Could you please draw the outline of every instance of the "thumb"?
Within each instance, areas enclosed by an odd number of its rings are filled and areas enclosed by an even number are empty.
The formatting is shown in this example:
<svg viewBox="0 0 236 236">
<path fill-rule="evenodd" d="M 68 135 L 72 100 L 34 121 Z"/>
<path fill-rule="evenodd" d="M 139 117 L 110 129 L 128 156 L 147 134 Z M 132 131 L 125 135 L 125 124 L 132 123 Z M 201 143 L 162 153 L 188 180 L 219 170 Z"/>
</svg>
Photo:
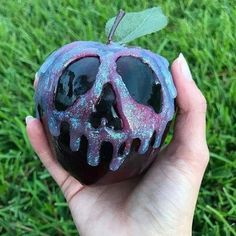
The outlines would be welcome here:
<svg viewBox="0 0 236 236">
<path fill-rule="evenodd" d="M 178 93 L 176 100 L 177 100 L 178 112 L 175 128 L 175 139 L 177 139 L 179 143 L 194 145 L 195 143 L 202 142 L 206 140 L 205 132 L 206 122 L 206 109 L 207 107 L 205 98 L 201 92 L 196 85 L 193 79 L 187 63 L 182 53 L 181 55 L 173 62 L 172 67 L 172 72 L 174 80 L 175 85 Z"/>
<path fill-rule="evenodd" d="M 171 68 L 174 81 L 177 91 L 177 98 L 176 98 L 178 109 L 175 125 L 174 136 L 171 144 L 168 149 L 180 154 L 174 156 L 179 156 L 179 158 L 192 164 L 200 165 L 201 172 L 203 172 L 208 162 L 209 158 L 209 153 L 206 141 L 206 111 L 207 107 L 205 98 L 201 92 L 198 88 L 193 79 L 189 67 L 184 57 L 181 53 L 178 58 L 174 61 Z M 197 158 L 193 158 L 194 155 Z"/>
</svg>

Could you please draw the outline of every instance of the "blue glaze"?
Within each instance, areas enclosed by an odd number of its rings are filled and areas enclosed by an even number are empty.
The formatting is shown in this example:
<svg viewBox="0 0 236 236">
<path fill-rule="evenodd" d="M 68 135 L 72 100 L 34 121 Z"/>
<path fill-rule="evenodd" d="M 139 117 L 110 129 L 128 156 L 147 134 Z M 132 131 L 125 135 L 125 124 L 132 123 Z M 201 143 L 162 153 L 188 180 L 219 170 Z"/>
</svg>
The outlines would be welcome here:
<svg viewBox="0 0 236 236">
<path fill-rule="evenodd" d="M 115 171 L 119 169 L 130 151 L 130 146 L 133 139 L 139 138 L 141 142 L 138 152 L 142 154 L 147 152 L 153 132 L 156 131 L 156 135 L 153 148 L 159 148 L 166 125 L 173 118 L 174 112 L 174 99 L 176 96 L 176 91 L 168 68 L 169 64 L 166 59 L 145 49 L 137 48 L 128 48 L 124 46 L 116 44 L 105 45 L 97 42 L 83 42 L 79 41 L 64 46 L 50 55 L 38 71 L 39 81 L 35 97 L 36 106 L 40 105 L 44 113 L 50 134 L 55 137 L 59 136 L 61 123 L 64 121 L 70 123 L 70 147 L 72 151 L 77 151 L 80 146 L 80 138 L 83 134 L 87 137 L 89 144 L 87 158 L 88 165 L 97 166 L 100 161 L 99 152 L 102 141 L 107 141 L 112 143 L 114 151 L 112 160 L 110 164 L 110 170 Z M 140 58 L 149 65 L 157 76 L 157 83 L 160 83 L 162 87 L 163 103 L 161 114 L 156 114 L 152 108 L 137 103 L 130 95 L 120 76 L 116 70 L 116 60 L 121 56 L 132 56 Z M 75 103 L 64 111 L 58 111 L 55 109 L 54 98 L 58 81 L 64 69 L 72 62 L 86 56 L 98 56 L 101 62 L 97 76 L 92 88 L 85 94 L 75 101 Z M 94 111 L 96 103 L 102 91 L 103 84 L 110 82 L 116 94 L 119 113 L 125 126 L 122 131 L 116 131 L 106 127 L 102 126 L 96 129 L 92 127 L 88 120 L 90 114 Z M 123 155 L 118 155 L 119 147 L 125 142 L 125 151 Z"/>
</svg>

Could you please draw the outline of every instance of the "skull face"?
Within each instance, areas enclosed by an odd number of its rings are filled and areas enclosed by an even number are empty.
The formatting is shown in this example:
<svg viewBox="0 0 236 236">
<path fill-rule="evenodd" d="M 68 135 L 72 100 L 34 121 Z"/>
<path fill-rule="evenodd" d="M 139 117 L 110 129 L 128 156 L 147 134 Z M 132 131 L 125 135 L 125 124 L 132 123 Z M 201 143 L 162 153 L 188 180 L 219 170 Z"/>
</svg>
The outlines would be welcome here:
<svg viewBox="0 0 236 236">
<path fill-rule="evenodd" d="M 38 72 L 39 80 L 35 98 L 38 116 L 42 118 L 57 155 L 61 164 L 75 176 L 76 169 L 70 168 L 73 163 L 68 164 L 65 160 L 68 153 L 84 155 L 83 164 L 95 172 L 94 168 L 105 163 L 102 168 L 115 173 L 125 164 L 130 153 L 134 151 L 133 144 L 137 155 L 149 156 L 160 147 L 167 124 L 172 118 L 174 113 L 174 100 L 176 93 L 168 67 L 168 63 L 164 58 L 149 51 L 139 48 L 129 48 L 115 44 L 106 45 L 94 42 L 75 42 L 61 48 L 49 56 Z M 141 163 L 138 172 L 147 168 L 154 157 Z"/>
</svg>

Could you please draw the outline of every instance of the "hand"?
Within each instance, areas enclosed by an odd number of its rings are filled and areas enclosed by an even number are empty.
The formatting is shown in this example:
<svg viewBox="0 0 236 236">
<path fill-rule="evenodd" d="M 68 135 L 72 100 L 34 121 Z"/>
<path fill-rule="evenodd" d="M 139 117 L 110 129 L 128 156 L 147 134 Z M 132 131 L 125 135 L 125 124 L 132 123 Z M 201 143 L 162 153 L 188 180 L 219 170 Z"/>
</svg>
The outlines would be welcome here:
<svg viewBox="0 0 236 236">
<path fill-rule="evenodd" d="M 191 235 L 194 211 L 199 190 L 203 175 L 209 159 L 209 154 L 205 134 L 205 124 L 206 102 L 204 97 L 192 79 L 187 63 L 181 53 L 180 56 L 172 63 L 172 73 L 174 81 L 178 94 L 177 98 L 178 112 L 175 124 L 174 136 L 170 144 L 162 150 L 152 166 L 145 175 L 123 182 L 110 185 L 93 187 L 89 186 L 83 186 L 57 163 L 52 154 L 40 121 L 32 117 L 27 117 L 27 131 L 31 144 L 43 163 L 57 183 L 61 189 L 68 203 L 76 226 L 81 235 L 115 236 L 120 235 L 130 236 L 135 235 Z"/>
</svg>

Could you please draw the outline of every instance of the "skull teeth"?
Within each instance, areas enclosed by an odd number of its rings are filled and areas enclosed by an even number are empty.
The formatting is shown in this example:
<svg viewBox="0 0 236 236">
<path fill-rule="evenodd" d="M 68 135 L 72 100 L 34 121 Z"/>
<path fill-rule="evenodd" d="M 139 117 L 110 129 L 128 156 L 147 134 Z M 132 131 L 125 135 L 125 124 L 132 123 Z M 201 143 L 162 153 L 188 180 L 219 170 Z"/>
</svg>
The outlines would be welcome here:
<svg viewBox="0 0 236 236">
<path fill-rule="evenodd" d="M 160 146 L 163 134 L 164 130 L 160 132 L 159 131 L 159 135 L 154 135 L 156 136 L 155 139 L 153 146 L 153 148 L 158 148 Z"/>
<path fill-rule="evenodd" d="M 122 163 L 124 162 L 125 158 L 124 156 L 121 156 L 113 159 L 112 160 L 109 166 L 110 170 L 114 171 L 118 170 Z"/>
<path fill-rule="evenodd" d="M 131 146 L 131 142 L 129 141 L 130 142 L 126 142 L 124 152 L 125 155 L 128 155 L 130 152 Z"/>
<path fill-rule="evenodd" d="M 132 146 L 135 145 L 137 153 L 141 155 L 145 154 L 148 151 L 149 147 L 157 148 L 160 146 L 162 135 L 156 135 L 158 131 L 154 131 L 152 136 L 150 138 L 146 139 L 137 138 L 133 139 L 128 139 L 124 142 L 120 144 L 116 144 L 106 141 L 99 139 L 99 137 L 88 137 L 87 163 L 92 166 L 98 166 L 100 162 L 103 158 L 108 158 L 111 160 L 110 162 L 109 169 L 113 171 L 118 170 L 129 154 Z M 74 136 L 70 136 L 70 146 L 71 150 L 76 152 L 80 149 L 81 141 L 80 135 L 78 134 Z M 101 154 L 101 151 L 103 142 L 111 143 L 112 147 L 111 156 L 108 157 L 107 154 Z M 101 126 L 106 126 L 107 122 L 106 118 L 101 119 Z M 106 146 L 105 149 L 109 149 Z"/>
<path fill-rule="evenodd" d="M 78 137 L 75 142 L 71 139 L 70 142 L 70 147 L 72 151 L 78 151 L 80 147 L 80 141 L 81 141 L 80 137 Z"/>
<path fill-rule="evenodd" d="M 97 141 L 93 142 L 90 141 L 88 146 L 87 159 L 89 165 L 93 166 L 97 166 L 99 164 L 100 160 L 100 155 L 99 153 L 100 149 L 100 144 L 101 146 L 100 140 L 95 140 Z"/>
<path fill-rule="evenodd" d="M 142 141 L 138 151 L 139 154 L 143 154 L 148 150 L 150 142 L 150 140 L 146 139 Z"/>
</svg>

